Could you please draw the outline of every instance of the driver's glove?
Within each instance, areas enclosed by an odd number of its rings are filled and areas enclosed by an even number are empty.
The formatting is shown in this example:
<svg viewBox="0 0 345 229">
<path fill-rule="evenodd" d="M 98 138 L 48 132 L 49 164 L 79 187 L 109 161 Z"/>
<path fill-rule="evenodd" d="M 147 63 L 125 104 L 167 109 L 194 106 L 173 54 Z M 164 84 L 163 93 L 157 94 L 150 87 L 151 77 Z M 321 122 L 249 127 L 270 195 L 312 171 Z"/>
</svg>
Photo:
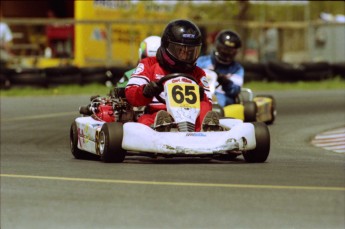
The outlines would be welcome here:
<svg viewBox="0 0 345 229">
<path fill-rule="evenodd" d="M 223 74 L 218 74 L 217 80 L 220 85 L 223 86 L 227 86 L 230 82 L 231 84 L 231 80 L 227 78 L 227 76 Z"/>
<path fill-rule="evenodd" d="M 226 87 L 222 87 L 222 88 L 225 92 L 225 94 L 229 97 L 234 98 L 239 95 L 241 91 L 241 87 L 235 84 L 228 84 Z"/>
<path fill-rule="evenodd" d="M 143 90 L 143 95 L 147 98 L 151 98 L 160 94 L 163 90 L 163 86 L 161 85 L 159 85 L 155 82 L 152 81 L 148 84 L 146 84 Z"/>
</svg>

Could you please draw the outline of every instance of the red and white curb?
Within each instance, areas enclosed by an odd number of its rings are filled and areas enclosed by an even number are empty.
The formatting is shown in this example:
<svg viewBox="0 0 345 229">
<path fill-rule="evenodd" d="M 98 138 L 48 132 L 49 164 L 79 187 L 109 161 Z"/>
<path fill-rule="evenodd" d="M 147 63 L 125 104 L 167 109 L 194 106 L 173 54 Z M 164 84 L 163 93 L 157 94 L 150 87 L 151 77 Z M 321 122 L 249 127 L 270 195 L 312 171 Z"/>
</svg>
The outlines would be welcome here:
<svg viewBox="0 0 345 229">
<path fill-rule="evenodd" d="M 323 148 L 327 150 L 330 150 L 337 153 L 345 153 L 345 127 L 341 127 L 343 128 L 339 128 L 321 133 L 316 135 L 314 139 L 310 142 L 315 146 Z"/>
</svg>

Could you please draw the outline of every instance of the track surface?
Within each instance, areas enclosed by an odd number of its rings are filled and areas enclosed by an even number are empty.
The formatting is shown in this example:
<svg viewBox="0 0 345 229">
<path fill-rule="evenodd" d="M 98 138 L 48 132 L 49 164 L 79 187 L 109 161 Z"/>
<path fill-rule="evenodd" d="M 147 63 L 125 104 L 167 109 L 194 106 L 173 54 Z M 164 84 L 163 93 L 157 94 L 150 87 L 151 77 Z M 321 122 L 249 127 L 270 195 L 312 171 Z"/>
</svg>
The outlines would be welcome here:
<svg viewBox="0 0 345 229">
<path fill-rule="evenodd" d="M 1 98 L 1 229 L 30 228 L 35 229 L 48 228 L 217 228 L 345 228 L 345 184 L 344 155 L 313 146 L 310 142 L 317 133 L 342 126 L 345 122 L 345 91 L 324 91 L 315 92 L 296 91 L 290 92 L 267 92 L 276 98 L 278 107 L 278 116 L 276 122 L 269 127 L 271 135 L 271 152 L 267 162 L 260 164 L 249 164 L 244 162 L 241 155 L 237 160 L 226 162 L 201 159 L 169 159 L 127 158 L 123 164 L 105 164 L 95 160 L 77 160 L 72 157 L 69 148 L 69 129 L 80 105 L 87 104 L 89 96 L 67 97 Z"/>
</svg>

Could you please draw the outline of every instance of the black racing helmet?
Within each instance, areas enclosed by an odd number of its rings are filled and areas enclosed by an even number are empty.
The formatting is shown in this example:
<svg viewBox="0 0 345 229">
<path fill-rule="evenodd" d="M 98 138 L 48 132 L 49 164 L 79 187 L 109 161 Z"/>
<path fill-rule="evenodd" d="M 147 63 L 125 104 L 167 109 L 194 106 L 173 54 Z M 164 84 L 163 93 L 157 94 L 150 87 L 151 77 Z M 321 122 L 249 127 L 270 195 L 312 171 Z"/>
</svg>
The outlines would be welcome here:
<svg viewBox="0 0 345 229">
<path fill-rule="evenodd" d="M 215 39 L 215 49 L 213 53 L 215 59 L 218 63 L 227 65 L 232 63 L 237 53 L 237 49 L 239 49 L 242 45 L 241 39 L 240 38 L 238 34 L 230 30 L 221 30 L 217 35 Z"/>
<path fill-rule="evenodd" d="M 186 20 L 174 20 L 168 24 L 163 32 L 161 40 L 161 46 L 158 51 L 157 56 L 159 62 L 165 67 L 174 72 L 178 72 L 179 71 L 184 72 L 193 70 L 196 65 L 196 61 L 200 54 L 202 42 L 202 37 L 201 33 L 199 29 L 193 22 Z"/>
</svg>

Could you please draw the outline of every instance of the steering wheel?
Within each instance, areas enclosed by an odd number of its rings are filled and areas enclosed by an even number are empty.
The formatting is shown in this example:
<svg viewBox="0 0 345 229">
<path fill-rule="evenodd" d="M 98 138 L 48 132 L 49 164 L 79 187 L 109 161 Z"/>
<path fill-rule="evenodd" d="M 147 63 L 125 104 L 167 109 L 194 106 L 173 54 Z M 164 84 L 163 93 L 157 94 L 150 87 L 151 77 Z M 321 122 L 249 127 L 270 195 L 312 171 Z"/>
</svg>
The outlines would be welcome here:
<svg viewBox="0 0 345 229">
<path fill-rule="evenodd" d="M 162 87 L 163 87 L 164 83 L 169 80 L 175 78 L 180 77 L 184 77 L 189 79 L 193 81 L 198 84 L 195 79 L 195 78 L 188 74 L 184 73 L 172 73 L 163 77 L 157 81 L 157 84 Z M 164 98 L 163 98 L 159 95 L 158 95 L 154 97 L 160 102 L 166 104 L 166 102 Z"/>
</svg>

